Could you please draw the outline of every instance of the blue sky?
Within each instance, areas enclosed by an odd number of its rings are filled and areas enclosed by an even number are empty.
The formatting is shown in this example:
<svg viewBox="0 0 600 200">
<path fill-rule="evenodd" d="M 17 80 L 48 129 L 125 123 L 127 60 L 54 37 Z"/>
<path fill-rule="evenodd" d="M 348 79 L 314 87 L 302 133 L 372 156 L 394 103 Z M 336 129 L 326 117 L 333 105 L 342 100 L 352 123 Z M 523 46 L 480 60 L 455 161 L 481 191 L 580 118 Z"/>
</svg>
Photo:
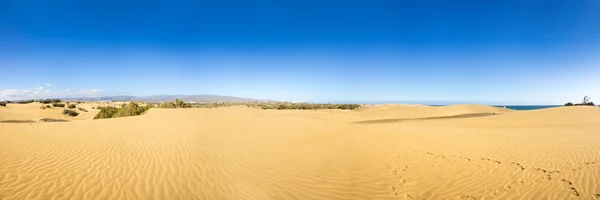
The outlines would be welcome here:
<svg viewBox="0 0 600 200">
<path fill-rule="evenodd" d="M 42 97 L 97 96 L 112 95 L 213 94 L 268 99 L 298 101 L 377 101 L 504 104 L 559 104 L 569 101 L 579 101 L 585 94 L 600 99 L 600 2 L 595 0 L 573 1 L 463 1 L 281 1 L 131 1 L 66 1 L 0 0 L 0 99 L 22 99 Z"/>
</svg>

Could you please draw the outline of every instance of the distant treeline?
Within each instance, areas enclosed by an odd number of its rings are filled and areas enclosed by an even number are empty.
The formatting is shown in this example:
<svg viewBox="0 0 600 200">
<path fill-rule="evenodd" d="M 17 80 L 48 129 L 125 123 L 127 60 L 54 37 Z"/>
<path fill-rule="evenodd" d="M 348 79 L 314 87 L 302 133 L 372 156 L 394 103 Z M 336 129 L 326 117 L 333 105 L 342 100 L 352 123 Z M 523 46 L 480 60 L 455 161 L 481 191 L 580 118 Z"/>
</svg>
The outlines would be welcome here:
<svg viewBox="0 0 600 200">
<path fill-rule="evenodd" d="M 59 99 L 43 99 L 35 100 L 31 99 L 33 100 L 27 100 L 9 101 L 5 101 L 5 103 L 23 104 L 26 104 L 35 102 L 44 103 L 42 104 L 58 103 L 62 101 Z"/>
<path fill-rule="evenodd" d="M 253 108 L 266 109 L 289 110 L 305 110 L 328 109 L 340 109 L 351 110 L 359 108 L 361 106 L 358 104 L 323 104 L 301 103 L 274 102 L 264 102 L 242 103 L 228 103 L 220 102 L 218 103 L 194 103 L 189 105 L 194 108 L 214 108 L 232 106 L 247 106 Z"/>
</svg>

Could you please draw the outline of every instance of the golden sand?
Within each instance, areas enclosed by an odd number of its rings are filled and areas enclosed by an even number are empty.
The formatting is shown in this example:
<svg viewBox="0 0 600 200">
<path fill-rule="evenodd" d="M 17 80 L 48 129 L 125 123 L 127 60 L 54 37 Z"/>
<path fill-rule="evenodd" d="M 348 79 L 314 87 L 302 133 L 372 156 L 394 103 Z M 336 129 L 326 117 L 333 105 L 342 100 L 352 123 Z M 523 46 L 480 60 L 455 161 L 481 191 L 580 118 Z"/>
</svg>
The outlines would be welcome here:
<svg viewBox="0 0 600 200">
<path fill-rule="evenodd" d="M 486 106 L 466 105 L 439 107 L 400 105 L 391 105 L 348 111 L 330 110 L 308 111 L 289 110 L 285 111 L 232 107 L 212 109 L 151 109 L 146 115 L 124 118 L 89 120 L 97 112 L 88 107 L 89 112 L 65 123 L 0 123 L 0 199 L 260 199 L 300 199 L 600 199 L 600 107 L 564 107 L 530 111 L 514 111 Z M 0 107 L 0 120 L 21 119 L 37 120 L 43 117 L 70 118 L 62 116 L 62 109 L 50 110 L 39 110 L 39 103 Z M 482 117 L 447 117 L 481 113 L 496 114 Z M 369 123 L 354 123 L 366 120 L 382 120 Z"/>
</svg>

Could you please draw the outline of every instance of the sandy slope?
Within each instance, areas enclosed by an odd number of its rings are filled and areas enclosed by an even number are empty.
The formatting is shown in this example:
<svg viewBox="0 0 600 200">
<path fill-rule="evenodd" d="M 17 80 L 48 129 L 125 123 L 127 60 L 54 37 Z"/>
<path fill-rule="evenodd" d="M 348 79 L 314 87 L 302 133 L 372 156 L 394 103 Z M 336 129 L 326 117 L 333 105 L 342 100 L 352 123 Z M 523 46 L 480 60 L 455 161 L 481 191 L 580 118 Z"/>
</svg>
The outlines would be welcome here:
<svg viewBox="0 0 600 200">
<path fill-rule="evenodd" d="M 395 106 L 354 111 L 269 111 L 238 107 L 211 109 L 153 109 L 143 116 L 113 119 L 72 121 L 67 123 L 0 124 L 0 199 L 493 199 L 600 199 L 600 108 L 585 107 L 557 108 L 533 111 L 507 112 L 488 107 L 464 105 L 444 108 Z M 395 123 L 363 124 L 348 123 L 356 119 L 376 119 L 379 112 L 380 118 L 449 115 L 487 112 L 505 113 L 488 117 L 406 121 Z M 400 115 L 394 110 L 408 112 Z"/>
<path fill-rule="evenodd" d="M 91 105 L 77 105 L 87 109 L 89 112 L 84 112 L 73 109 L 80 113 L 80 115 L 73 117 L 66 116 L 61 113 L 67 108 L 58 108 L 52 107 L 48 109 L 40 109 L 40 107 L 45 106 L 51 104 L 32 103 L 27 104 L 8 104 L 7 107 L 0 107 L 0 121 L 9 120 L 35 121 L 36 122 L 43 118 L 63 119 L 72 120 L 90 119 L 94 117 L 98 111 L 91 109 Z"/>
</svg>

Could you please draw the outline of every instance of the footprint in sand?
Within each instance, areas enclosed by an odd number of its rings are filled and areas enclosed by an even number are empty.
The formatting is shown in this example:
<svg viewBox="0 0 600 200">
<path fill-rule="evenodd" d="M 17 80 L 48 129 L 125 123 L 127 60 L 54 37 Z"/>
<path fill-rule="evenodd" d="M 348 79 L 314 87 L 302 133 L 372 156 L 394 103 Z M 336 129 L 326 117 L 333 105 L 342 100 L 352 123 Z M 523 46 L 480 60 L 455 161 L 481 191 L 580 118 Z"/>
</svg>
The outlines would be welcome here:
<svg viewBox="0 0 600 200">
<path fill-rule="evenodd" d="M 391 185 L 393 186 L 389 186 L 388 189 L 389 193 L 390 191 L 390 195 L 394 196 L 398 196 L 398 192 L 397 194 L 395 186 Z"/>
<path fill-rule="evenodd" d="M 565 179 L 561 179 L 561 182 L 567 187 L 571 194 L 571 195 L 576 197 L 580 196 L 580 194 L 574 186 L 573 188 L 573 184 L 572 182 Z"/>
<path fill-rule="evenodd" d="M 473 196 L 467 195 L 459 195 L 461 196 L 457 196 L 456 199 L 461 200 L 476 200 L 477 198 Z"/>
</svg>

